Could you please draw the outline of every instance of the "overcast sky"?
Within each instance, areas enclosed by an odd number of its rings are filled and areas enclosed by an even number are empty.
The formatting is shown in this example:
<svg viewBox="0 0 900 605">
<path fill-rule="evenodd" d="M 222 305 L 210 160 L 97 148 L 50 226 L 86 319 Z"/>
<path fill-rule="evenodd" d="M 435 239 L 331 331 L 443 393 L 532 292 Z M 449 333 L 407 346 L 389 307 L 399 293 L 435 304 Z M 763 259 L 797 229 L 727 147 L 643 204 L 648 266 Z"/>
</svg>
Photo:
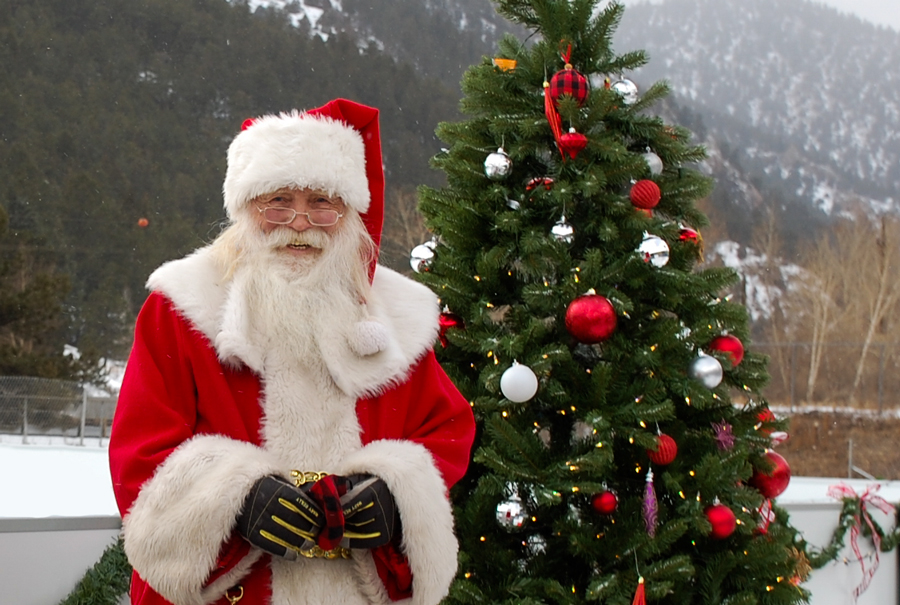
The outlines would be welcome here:
<svg viewBox="0 0 900 605">
<path fill-rule="evenodd" d="M 810 0 L 816 3 L 828 5 L 842 12 L 853 14 L 863 19 L 879 25 L 889 26 L 900 32 L 900 2 L 896 0 Z M 665 0 L 623 0 L 624 5 L 649 2 L 659 4 Z"/>
</svg>

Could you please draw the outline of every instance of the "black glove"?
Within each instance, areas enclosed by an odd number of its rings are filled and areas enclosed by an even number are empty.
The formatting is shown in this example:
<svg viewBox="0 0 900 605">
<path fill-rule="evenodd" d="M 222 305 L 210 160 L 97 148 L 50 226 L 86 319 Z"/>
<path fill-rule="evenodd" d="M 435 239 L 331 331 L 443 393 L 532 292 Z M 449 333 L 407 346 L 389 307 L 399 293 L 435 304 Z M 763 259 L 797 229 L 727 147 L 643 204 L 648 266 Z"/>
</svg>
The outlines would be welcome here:
<svg viewBox="0 0 900 605">
<path fill-rule="evenodd" d="M 400 534 L 399 516 L 393 496 L 383 480 L 375 476 L 367 474 L 359 474 L 346 477 L 347 491 L 341 498 L 341 504 L 344 517 L 344 533 L 340 546 L 353 549 L 371 549 L 389 543 L 395 534 Z"/>
<path fill-rule="evenodd" d="M 258 480 L 250 490 L 245 500 L 242 511 L 237 521 L 237 528 L 240 534 L 253 545 L 269 553 L 291 560 L 295 560 L 301 550 L 309 550 L 314 546 L 324 520 L 323 510 L 303 491 L 285 480 L 275 476 L 267 476 Z"/>
</svg>

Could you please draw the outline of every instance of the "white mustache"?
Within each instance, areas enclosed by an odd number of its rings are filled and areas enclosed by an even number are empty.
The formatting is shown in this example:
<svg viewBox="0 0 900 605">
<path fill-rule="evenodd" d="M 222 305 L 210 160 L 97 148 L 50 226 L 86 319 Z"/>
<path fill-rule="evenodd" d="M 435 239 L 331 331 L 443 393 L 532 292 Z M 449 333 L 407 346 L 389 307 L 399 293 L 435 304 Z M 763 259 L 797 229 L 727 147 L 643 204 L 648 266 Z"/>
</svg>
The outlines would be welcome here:
<svg viewBox="0 0 900 605">
<path fill-rule="evenodd" d="M 329 246 L 331 239 L 329 235 L 318 229 L 311 229 L 301 232 L 296 232 L 290 229 L 284 228 L 278 228 L 265 236 L 266 246 L 273 248 L 280 248 L 289 245 L 306 245 L 321 249 L 325 249 Z"/>
</svg>

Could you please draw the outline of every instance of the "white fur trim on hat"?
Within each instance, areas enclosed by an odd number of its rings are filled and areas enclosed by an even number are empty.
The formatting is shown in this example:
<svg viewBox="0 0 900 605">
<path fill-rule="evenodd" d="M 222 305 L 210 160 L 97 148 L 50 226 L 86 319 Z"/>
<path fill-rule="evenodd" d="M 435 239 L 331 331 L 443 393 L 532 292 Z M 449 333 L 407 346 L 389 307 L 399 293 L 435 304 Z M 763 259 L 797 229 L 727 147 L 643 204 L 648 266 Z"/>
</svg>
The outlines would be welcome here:
<svg viewBox="0 0 900 605">
<path fill-rule="evenodd" d="M 230 218 L 235 218 L 240 208 L 253 198 L 286 187 L 317 189 L 343 199 L 344 203 L 361 214 L 369 208 L 370 196 L 366 172 L 364 143 L 359 132 L 342 121 L 295 111 L 257 118 L 231 142 L 228 152 L 228 164 L 223 188 L 225 209 Z"/>
</svg>

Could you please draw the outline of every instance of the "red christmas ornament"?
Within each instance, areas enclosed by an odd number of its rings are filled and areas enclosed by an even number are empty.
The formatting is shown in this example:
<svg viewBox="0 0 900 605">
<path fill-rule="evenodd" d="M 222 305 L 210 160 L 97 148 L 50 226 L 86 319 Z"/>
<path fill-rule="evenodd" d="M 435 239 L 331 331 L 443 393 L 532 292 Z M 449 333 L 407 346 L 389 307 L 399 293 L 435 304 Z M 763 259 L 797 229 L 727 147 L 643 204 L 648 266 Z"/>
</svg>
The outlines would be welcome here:
<svg viewBox="0 0 900 605">
<path fill-rule="evenodd" d="M 137 223 L 140 228 L 146 228 L 149 224 L 149 219 L 143 217 L 139 219 Z"/>
<path fill-rule="evenodd" d="M 635 183 L 630 192 L 630 198 L 633 205 L 638 208 L 645 209 L 652 209 L 658 204 L 661 198 L 661 191 L 656 183 L 648 179 L 644 179 Z"/>
<path fill-rule="evenodd" d="M 773 431 L 773 427 L 769 426 L 770 427 L 764 426 L 776 422 L 777 420 L 773 412 L 769 408 L 765 408 L 757 414 L 757 418 L 759 421 L 758 430 L 765 435 L 770 435 Z"/>
<path fill-rule="evenodd" d="M 646 450 L 651 461 L 655 464 L 663 466 L 667 465 L 675 460 L 677 453 L 677 444 L 673 438 L 665 434 L 660 433 L 657 437 L 657 446 L 655 450 Z"/>
<path fill-rule="evenodd" d="M 567 133 L 562 135 L 560 139 L 560 149 L 572 159 L 576 158 L 577 154 L 587 146 L 588 140 L 585 135 L 575 132 L 574 127 Z"/>
<path fill-rule="evenodd" d="M 618 501 L 616 495 L 612 492 L 607 490 L 591 496 L 591 505 L 593 510 L 600 514 L 607 515 L 612 514 L 617 509 Z"/>
<path fill-rule="evenodd" d="M 572 45 L 564 41 L 560 44 L 566 44 L 566 49 L 561 51 L 561 57 L 564 62 L 564 69 L 554 74 L 549 83 L 548 93 L 553 102 L 554 106 L 558 105 L 559 100 L 563 95 L 568 95 L 574 98 L 580 107 L 587 98 L 589 91 L 587 78 L 575 70 L 570 62 L 572 49 Z"/>
<path fill-rule="evenodd" d="M 439 318 L 439 329 L 440 327 L 439 337 L 442 347 L 446 347 L 448 343 L 446 336 L 446 332 L 451 328 L 459 328 L 463 329 L 465 327 L 463 319 L 459 316 L 455 314 L 447 312 L 442 312 Z"/>
<path fill-rule="evenodd" d="M 560 98 L 565 95 L 569 95 L 575 99 L 580 107 L 587 98 L 589 93 L 588 82 L 587 78 L 574 69 L 571 64 L 566 63 L 564 69 L 558 72 L 550 79 L 549 84 L 548 92 L 555 106 L 557 106 Z"/>
<path fill-rule="evenodd" d="M 582 343 L 589 344 L 596 344 L 606 339 L 614 332 L 617 322 L 615 310 L 609 300 L 592 292 L 574 299 L 569 305 L 566 312 L 565 321 L 566 328 L 575 339 Z"/>
<path fill-rule="evenodd" d="M 758 469 L 755 469 L 749 483 L 761 493 L 765 498 L 775 498 L 786 490 L 791 478 L 791 470 L 786 460 L 780 455 L 772 451 L 768 451 L 765 455 L 774 466 L 773 470 L 769 472 Z"/>
<path fill-rule="evenodd" d="M 691 243 L 695 244 L 699 243 L 700 234 L 697 230 L 690 228 L 686 227 L 682 227 L 679 232 L 679 239 L 682 241 Z"/>
<path fill-rule="evenodd" d="M 705 515 L 712 525 L 712 529 L 710 536 L 719 540 L 727 538 L 733 533 L 736 527 L 736 518 L 732 510 L 728 507 L 720 503 L 716 503 L 706 508 L 704 512 Z"/>
<path fill-rule="evenodd" d="M 740 340 L 734 336 L 726 334 L 715 338 L 710 342 L 707 348 L 708 350 L 726 353 L 731 358 L 732 367 L 736 367 L 742 361 L 744 354 L 744 348 Z"/>
</svg>

